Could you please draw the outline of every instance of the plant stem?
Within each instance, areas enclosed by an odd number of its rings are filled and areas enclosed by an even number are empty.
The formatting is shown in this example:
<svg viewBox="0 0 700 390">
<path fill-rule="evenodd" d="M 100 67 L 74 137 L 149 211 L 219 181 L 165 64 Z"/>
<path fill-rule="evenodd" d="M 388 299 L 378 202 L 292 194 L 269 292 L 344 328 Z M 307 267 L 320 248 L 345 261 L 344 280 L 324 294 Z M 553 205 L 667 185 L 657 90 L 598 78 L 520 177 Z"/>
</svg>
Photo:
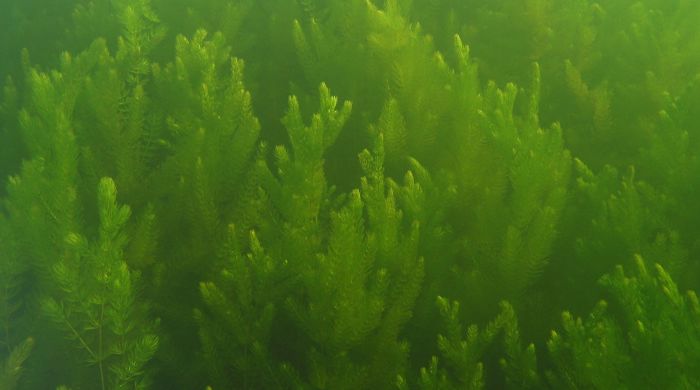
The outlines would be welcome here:
<svg viewBox="0 0 700 390">
<path fill-rule="evenodd" d="M 71 331 L 93 359 L 97 360 L 97 356 L 94 352 L 84 340 L 66 317 L 64 319 L 67 325 Z"/>
</svg>

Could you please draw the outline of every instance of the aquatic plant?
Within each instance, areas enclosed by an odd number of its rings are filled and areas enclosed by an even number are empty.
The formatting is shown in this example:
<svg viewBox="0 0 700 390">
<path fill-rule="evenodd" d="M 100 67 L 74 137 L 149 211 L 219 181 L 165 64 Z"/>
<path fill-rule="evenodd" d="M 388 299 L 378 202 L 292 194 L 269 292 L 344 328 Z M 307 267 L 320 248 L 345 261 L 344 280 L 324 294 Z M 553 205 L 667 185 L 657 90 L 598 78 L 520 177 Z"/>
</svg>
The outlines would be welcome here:
<svg viewBox="0 0 700 390">
<path fill-rule="evenodd" d="M 573 1 L 332 0 L 198 1 L 142 0 L 10 1 L 0 11 L 0 75 L 5 83 L 0 103 L 0 174 L 5 182 L 0 202 L 0 388 L 302 388 L 307 389 L 472 388 L 698 388 L 700 324 L 696 294 L 700 272 L 698 120 L 698 29 L 694 27 L 700 7 L 689 1 L 622 1 L 614 4 Z"/>
</svg>

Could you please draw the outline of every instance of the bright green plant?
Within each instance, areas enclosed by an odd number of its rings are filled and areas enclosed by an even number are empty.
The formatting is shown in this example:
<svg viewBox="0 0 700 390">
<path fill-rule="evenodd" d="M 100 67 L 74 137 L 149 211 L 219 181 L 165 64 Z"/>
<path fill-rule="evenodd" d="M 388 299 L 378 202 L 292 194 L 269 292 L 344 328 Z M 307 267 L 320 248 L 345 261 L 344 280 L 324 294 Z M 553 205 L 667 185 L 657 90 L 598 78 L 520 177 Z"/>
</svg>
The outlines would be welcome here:
<svg viewBox="0 0 700 390">
<path fill-rule="evenodd" d="M 145 305 L 137 303 L 136 286 L 137 274 L 130 270 L 124 259 L 124 249 L 127 238 L 124 233 L 124 228 L 130 216 L 130 207 L 116 204 L 116 190 L 113 180 L 106 178 L 100 181 L 98 192 L 98 202 L 100 225 L 97 239 L 91 242 L 85 237 L 73 232 L 66 237 L 67 245 L 66 252 L 53 268 L 55 282 L 60 292 L 43 300 L 42 308 L 46 315 L 62 329 L 68 339 L 72 340 L 84 355 L 83 359 L 96 368 L 93 376 L 86 373 L 82 379 L 86 385 L 104 389 L 129 387 L 144 388 L 149 386 L 149 378 L 143 373 L 144 366 L 153 356 L 159 344 L 154 323 L 149 324 Z"/>
</svg>

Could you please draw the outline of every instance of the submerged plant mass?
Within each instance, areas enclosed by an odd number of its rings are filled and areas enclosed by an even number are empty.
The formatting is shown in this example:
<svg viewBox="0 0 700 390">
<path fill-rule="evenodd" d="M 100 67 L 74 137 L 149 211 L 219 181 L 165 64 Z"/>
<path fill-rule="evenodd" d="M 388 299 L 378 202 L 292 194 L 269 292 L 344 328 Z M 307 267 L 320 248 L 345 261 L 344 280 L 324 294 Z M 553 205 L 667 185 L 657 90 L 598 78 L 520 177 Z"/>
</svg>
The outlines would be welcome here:
<svg viewBox="0 0 700 390">
<path fill-rule="evenodd" d="M 7 0 L 0 5 L 0 280 L 0 389 L 700 389 L 700 229 L 700 2 L 677 0 L 464 0 Z"/>
</svg>

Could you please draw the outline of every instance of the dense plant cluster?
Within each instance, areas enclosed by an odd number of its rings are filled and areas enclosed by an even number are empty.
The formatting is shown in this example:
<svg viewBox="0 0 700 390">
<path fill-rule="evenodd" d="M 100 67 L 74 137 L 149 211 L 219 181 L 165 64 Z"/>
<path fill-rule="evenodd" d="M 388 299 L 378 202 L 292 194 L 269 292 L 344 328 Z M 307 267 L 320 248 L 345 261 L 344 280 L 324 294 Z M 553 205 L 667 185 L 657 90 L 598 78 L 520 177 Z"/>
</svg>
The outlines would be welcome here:
<svg viewBox="0 0 700 390">
<path fill-rule="evenodd" d="M 700 34 L 700 2 L 677 0 L 496 0 L 61 0 L 9 0 L 0 5 L 0 176 L 0 389 L 281 389 L 581 389 L 700 389 L 700 304 L 694 291 L 700 288 Z"/>
</svg>

